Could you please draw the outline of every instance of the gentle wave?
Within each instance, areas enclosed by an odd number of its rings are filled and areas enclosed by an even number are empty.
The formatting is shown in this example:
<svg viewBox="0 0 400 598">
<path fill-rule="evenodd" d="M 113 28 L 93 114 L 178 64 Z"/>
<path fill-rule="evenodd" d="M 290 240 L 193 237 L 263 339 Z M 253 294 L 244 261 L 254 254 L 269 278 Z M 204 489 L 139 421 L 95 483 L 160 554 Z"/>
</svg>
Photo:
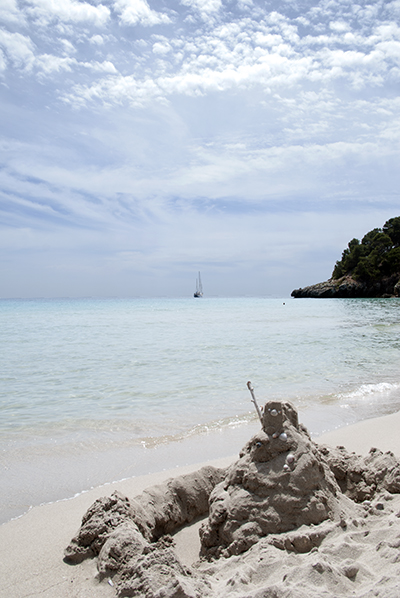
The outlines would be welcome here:
<svg viewBox="0 0 400 598">
<path fill-rule="evenodd" d="M 337 396 L 339 400 L 359 400 L 375 398 L 377 401 L 384 395 L 388 395 L 400 389 L 400 383 L 381 382 L 376 384 L 363 384 L 358 388 L 350 392 L 344 393 L 339 393 Z"/>
<path fill-rule="evenodd" d="M 257 421 L 257 415 L 250 413 L 235 417 L 221 419 L 202 424 L 198 424 L 194 426 L 187 431 L 179 434 L 162 436 L 163 437 L 150 437 L 141 439 L 140 442 L 145 448 L 152 448 L 156 446 L 172 442 L 180 442 L 197 435 L 203 435 L 218 432 L 222 432 L 227 429 L 234 429 Z"/>
</svg>

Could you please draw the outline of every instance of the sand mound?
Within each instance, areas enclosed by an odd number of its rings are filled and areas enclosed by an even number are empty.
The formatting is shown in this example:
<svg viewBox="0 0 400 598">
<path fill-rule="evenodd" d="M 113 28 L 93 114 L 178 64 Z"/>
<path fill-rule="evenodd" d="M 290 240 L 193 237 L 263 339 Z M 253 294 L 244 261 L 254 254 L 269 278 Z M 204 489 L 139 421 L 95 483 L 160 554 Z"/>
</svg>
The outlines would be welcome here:
<svg viewBox="0 0 400 598">
<path fill-rule="evenodd" d="M 304 428 L 298 424 L 297 413 L 289 403 L 270 402 L 264 407 L 263 428 L 244 448 L 239 459 L 230 469 L 224 481 L 216 486 L 210 496 L 210 511 L 208 521 L 201 529 L 202 554 L 209 556 L 227 556 L 243 552 L 265 535 L 291 530 L 304 525 L 318 524 L 327 519 L 340 519 L 341 510 L 349 508 L 325 459 Z"/>
<path fill-rule="evenodd" d="M 326 446 L 320 446 L 320 450 L 327 461 L 343 493 L 354 501 L 359 502 L 371 499 L 378 492 L 385 490 L 394 494 L 400 493 L 400 465 L 393 453 L 389 452 L 384 453 L 376 448 L 371 448 L 369 455 L 365 458 L 349 452 L 342 446 L 334 448 Z"/>
<path fill-rule="evenodd" d="M 164 483 L 150 488 L 137 497 L 130 499 L 115 491 L 110 497 L 100 498 L 89 508 L 83 518 L 80 530 L 65 550 L 65 558 L 68 562 L 77 563 L 85 559 L 98 555 L 106 541 L 115 530 L 128 524 L 148 542 L 152 542 L 203 515 L 208 513 L 208 503 L 210 494 L 215 485 L 221 481 L 225 475 L 225 470 L 207 466 L 194 473 L 171 479 Z"/>
<path fill-rule="evenodd" d="M 223 598 L 230 596 L 237 598 L 346 598 L 399 598 L 400 542 L 400 496 L 379 498 L 384 505 L 384 511 L 370 507 L 361 509 L 359 516 L 342 521 L 342 526 L 327 521 L 315 527 L 314 532 L 319 528 L 325 533 L 322 542 L 307 552 L 297 552 L 286 548 L 296 542 L 295 538 L 309 533 L 310 529 L 305 526 L 296 531 L 262 539 L 245 553 L 225 559 L 220 559 L 207 568 L 204 563 L 199 567 L 202 572 L 208 571 L 212 581 L 211 598 Z M 275 545 L 277 539 L 280 546 Z"/>
<path fill-rule="evenodd" d="M 149 489 L 133 499 L 115 493 L 110 497 L 97 500 L 83 517 L 81 528 L 65 551 L 67 562 L 75 563 L 95 555 L 100 578 L 108 577 L 119 597 L 168 598 L 232 597 L 237 598 L 313 598 L 345 596 L 399 598 L 397 581 L 400 569 L 400 463 L 393 454 L 372 449 L 365 459 L 340 447 L 335 449 L 313 443 L 304 427 L 298 423 L 297 413 L 289 403 L 270 402 L 264 408 L 262 430 L 247 443 L 236 462 L 227 471 L 206 466 L 194 474 L 179 477 Z M 208 513 L 208 517 L 200 529 L 202 558 L 190 568 L 182 564 L 176 554 L 172 538 L 168 534 Z"/>
</svg>

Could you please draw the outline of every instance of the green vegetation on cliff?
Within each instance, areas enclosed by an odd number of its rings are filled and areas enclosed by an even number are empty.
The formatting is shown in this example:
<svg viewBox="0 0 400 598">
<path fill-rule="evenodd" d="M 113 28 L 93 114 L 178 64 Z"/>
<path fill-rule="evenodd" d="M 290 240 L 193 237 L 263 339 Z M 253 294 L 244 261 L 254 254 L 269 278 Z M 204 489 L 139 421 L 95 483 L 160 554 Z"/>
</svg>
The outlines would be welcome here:
<svg viewBox="0 0 400 598">
<path fill-rule="evenodd" d="M 400 217 L 396 217 L 388 220 L 382 228 L 376 228 L 366 233 L 361 242 L 355 238 L 350 241 L 347 248 L 343 251 L 341 260 L 336 262 L 332 275 L 332 279 L 339 279 L 345 276 L 351 276 L 355 281 L 371 282 L 400 272 Z"/>
</svg>

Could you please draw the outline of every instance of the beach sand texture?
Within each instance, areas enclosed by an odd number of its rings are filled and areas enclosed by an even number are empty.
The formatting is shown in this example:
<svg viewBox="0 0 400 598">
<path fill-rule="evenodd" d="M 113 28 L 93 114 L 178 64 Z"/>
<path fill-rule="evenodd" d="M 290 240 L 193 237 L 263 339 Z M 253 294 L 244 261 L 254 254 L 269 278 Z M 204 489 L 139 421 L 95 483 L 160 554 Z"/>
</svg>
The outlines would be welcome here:
<svg viewBox="0 0 400 598">
<path fill-rule="evenodd" d="M 225 596 L 253 598 L 300 598 L 349 596 L 399 598 L 400 591 L 400 495 L 383 490 L 368 503 L 357 504 L 354 509 L 344 506 L 338 520 L 333 522 L 328 518 L 320 524 L 324 537 L 320 543 L 302 553 L 301 545 L 320 527 L 316 525 L 303 526 L 298 530 L 275 534 L 272 544 L 267 537 L 255 542 L 247 551 L 209 562 L 205 561 L 193 568 L 193 577 L 199 576 L 199 584 L 188 583 L 185 575 L 167 588 L 154 586 L 132 595 L 182 598 L 200 596 L 220 597 Z M 99 582 L 96 559 L 91 557 L 76 565 L 63 562 L 64 551 L 78 530 L 85 512 L 97 498 L 111 495 L 115 490 L 128 497 L 138 496 L 147 488 L 164 482 L 170 478 L 196 472 L 204 463 L 179 468 L 103 486 L 69 500 L 33 508 L 25 516 L 0 526 L 0 596 L 10 598 L 42 597 L 47 598 L 97 598 L 116 596 L 116 587 L 109 575 Z M 342 428 L 317 439 L 319 445 L 344 445 L 349 450 L 365 456 L 373 446 L 400 456 L 400 413 Z M 200 548 L 199 529 L 202 521 L 196 521 L 174 534 L 175 552 L 184 568 L 197 562 Z M 237 460 L 237 456 L 208 463 L 216 468 L 225 468 Z"/>
</svg>

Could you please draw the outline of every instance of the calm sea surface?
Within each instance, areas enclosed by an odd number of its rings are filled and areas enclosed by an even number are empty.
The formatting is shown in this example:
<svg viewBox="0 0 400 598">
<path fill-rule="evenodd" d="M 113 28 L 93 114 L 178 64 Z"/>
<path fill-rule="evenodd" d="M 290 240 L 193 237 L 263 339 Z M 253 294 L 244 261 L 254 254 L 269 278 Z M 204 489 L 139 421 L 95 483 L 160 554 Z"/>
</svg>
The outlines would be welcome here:
<svg viewBox="0 0 400 598">
<path fill-rule="evenodd" d="M 259 428 L 246 384 L 251 379 L 260 404 L 269 399 L 288 399 L 294 403 L 310 432 L 315 435 L 362 419 L 400 410 L 400 299 L 313 300 L 309 299 L 218 298 L 186 299 L 114 299 L 0 300 L 1 369 L 0 374 L 0 452 L 1 458 L 0 523 L 24 513 L 30 506 L 65 498 L 99 484 L 175 466 L 238 453 L 245 441 Z"/>
</svg>

